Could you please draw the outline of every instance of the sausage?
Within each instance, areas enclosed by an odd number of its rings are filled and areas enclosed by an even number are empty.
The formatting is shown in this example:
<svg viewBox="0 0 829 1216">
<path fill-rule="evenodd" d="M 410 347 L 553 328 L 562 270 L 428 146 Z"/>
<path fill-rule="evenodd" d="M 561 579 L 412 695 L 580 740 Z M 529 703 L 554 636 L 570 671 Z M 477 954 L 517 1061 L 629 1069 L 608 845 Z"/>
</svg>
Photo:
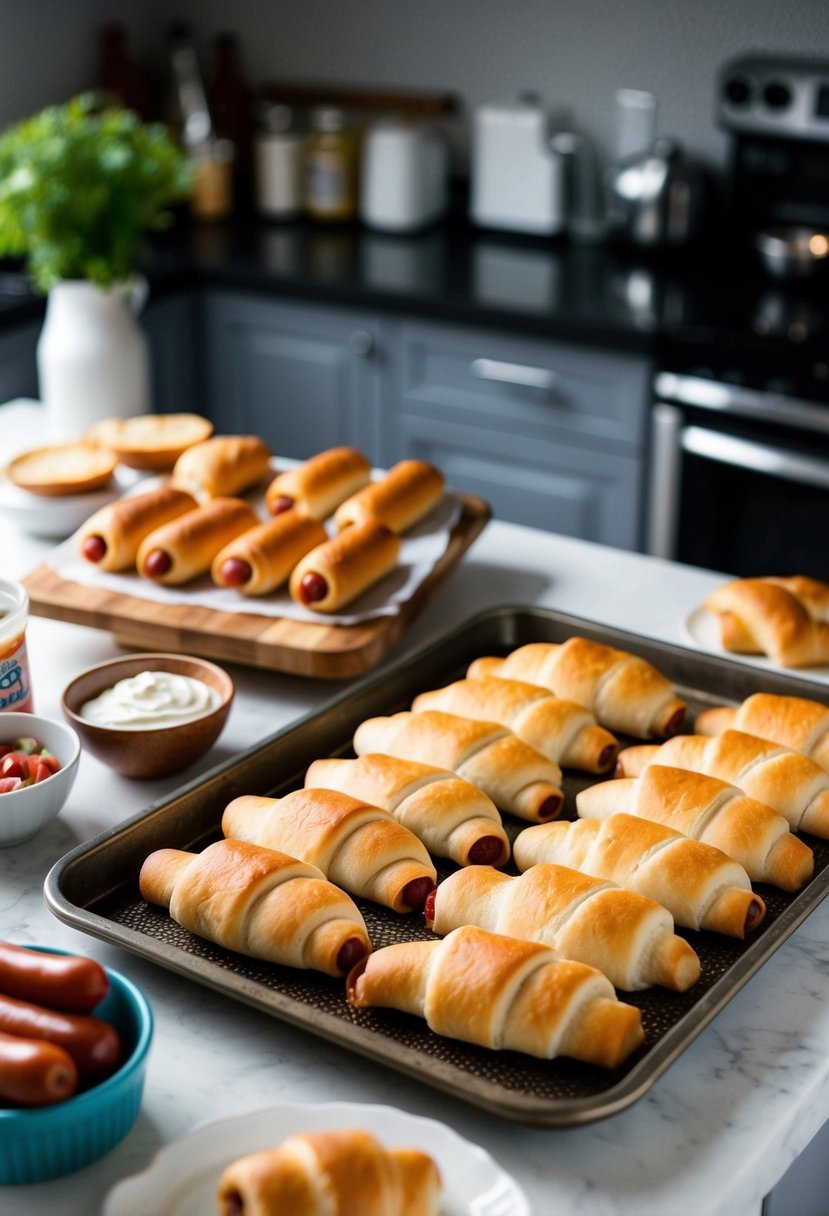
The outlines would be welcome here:
<svg viewBox="0 0 829 1216">
<path fill-rule="evenodd" d="M 94 960 L 79 956 L 52 954 L 31 950 L 0 941 L 0 993 L 70 1012 L 87 1013 L 105 997 L 109 989 L 109 980 L 103 968 Z"/>
<path fill-rule="evenodd" d="M 503 841 L 500 837 L 490 836 L 483 836 L 470 847 L 468 858 L 470 864 L 485 865 L 496 865 L 501 858 L 504 851 Z"/>
<path fill-rule="evenodd" d="M 172 559 L 166 551 L 160 548 L 154 548 L 145 557 L 143 565 L 143 573 L 149 578 L 158 578 L 169 572 L 172 566 Z"/>
<path fill-rule="evenodd" d="M 92 534 L 84 539 L 81 545 L 81 551 L 84 557 L 91 562 L 98 563 L 103 559 L 107 552 L 107 545 L 105 539 L 101 536 L 97 534 Z"/>
<path fill-rule="evenodd" d="M 324 599 L 328 593 L 328 584 L 324 577 L 317 572 L 307 572 L 302 578 L 299 587 L 299 596 L 303 603 L 310 604 Z"/>
<path fill-rule="evenodd" d="M 434 886 L 432 880 L 427 877 L 412 880 L 404 886 L 402 893 L 402 899 L 412 910 L 421 911 Z"/>
<path fill-rule="evenodd" d="M 31 1107 L 51 1104 L 69 1098 L 77 1089 L 78 1075 L 74 1062 L 67 1052 L 53 1043 L 22 1038 L 0 1032 L 0 1103 L 5 1105 Z"/>
<path fill-rule="evenodd" d="M 338 970 L 343 974 L 347 974 L 368 952 L 365 942 L 359 938 L 354 937 L 346 940 L 338 952 L 336 963 Z"/>
<path fill-rule="evenodd" d="M 0 994 L 0 1031 L 20 1037 L 48 1041 L 62 1048 L 73 1058 L 82 1081 L 98 1081 L 114 1072 L 121 1058 L 121 1045 L 120 1038 L 115 1028 L 105 1021 L 87 1014 L 72 1014 L 56 1011 Z"/>
</svg>

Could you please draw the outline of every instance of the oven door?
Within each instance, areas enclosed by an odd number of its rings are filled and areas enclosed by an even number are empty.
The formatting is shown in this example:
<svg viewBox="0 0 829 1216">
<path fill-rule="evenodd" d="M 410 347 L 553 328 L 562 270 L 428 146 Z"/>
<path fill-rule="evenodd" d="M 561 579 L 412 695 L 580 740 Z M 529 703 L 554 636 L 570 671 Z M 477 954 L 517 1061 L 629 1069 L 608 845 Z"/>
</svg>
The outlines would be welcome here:
<svg viewBox="0 0 829 1216">
<path fill-rule="evenodd" d="M 829 581 L 829 435 L 790 434 L 727 415 L 708 415 L 663 401 L 654 407 L 646 546 L 649 553 L 743 577 L 803 574 Z"/>
</svg>

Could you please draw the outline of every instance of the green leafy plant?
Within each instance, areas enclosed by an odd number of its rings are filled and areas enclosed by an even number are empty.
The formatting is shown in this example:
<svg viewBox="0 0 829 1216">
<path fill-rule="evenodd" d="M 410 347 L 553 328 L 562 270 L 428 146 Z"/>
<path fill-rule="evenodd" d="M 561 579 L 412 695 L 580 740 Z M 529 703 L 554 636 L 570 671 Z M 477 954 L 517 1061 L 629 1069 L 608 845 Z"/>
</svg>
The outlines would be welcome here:
<svg viewBox="0 0 829 1216">
<path fill-rule="evenodd" d="M 94 95 L 84 94 L 61 106 L 49 107 L 0 134 L 0 256 L 23 256 L 35 287 L 45 293 L 59 279 L 85 279 L 105 288 L 131 277 L 140 259 L 145 231 L 163 229 L 173 220 L 169 205 L 188 196 L 193 185 L 189 161 L 170 139 L 162 124 L 146 124 L 132 111 L 115 108 L 97 108 Z"/>
</svg>

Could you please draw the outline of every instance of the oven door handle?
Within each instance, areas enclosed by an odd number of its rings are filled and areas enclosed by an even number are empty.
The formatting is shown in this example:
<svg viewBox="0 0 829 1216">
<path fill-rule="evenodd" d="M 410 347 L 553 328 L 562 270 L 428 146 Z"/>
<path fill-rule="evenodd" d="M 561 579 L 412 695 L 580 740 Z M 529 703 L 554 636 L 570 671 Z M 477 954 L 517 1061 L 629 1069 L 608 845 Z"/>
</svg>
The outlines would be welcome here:
<svg viewBox="0 0 829 1216">
<path fill-rule="evenodd" d="M 696 426 L 682 427 L 680 442 L 683 450 L 696 456 L 731 466 L 813 487 L 829 489 L 829 463 L 811 457 L 792 454 L 772 447 Z"/>
</svg>

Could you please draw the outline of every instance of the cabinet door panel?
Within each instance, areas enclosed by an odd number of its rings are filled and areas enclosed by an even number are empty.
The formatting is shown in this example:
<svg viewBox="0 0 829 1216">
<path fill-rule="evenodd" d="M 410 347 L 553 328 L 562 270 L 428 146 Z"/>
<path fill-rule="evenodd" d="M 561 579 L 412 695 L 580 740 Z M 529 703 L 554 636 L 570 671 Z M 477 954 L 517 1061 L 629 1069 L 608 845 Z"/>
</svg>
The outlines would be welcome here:
<svg viewBox="0 0 829 1216">
<path fill-rule="evenodd" d="M 39 321 L 14 327 L 0 335 L 0 402 L 5 402 L 19 397 L 37 399 L 38 395 L 38 381 L 36 363 L 36 348 L 42 323 Z"/>
<path fill-rule="evenodd" d="M 192 293 L 182 293 L 151 301 L 140 321 L 150 344 L 153 408 L 159 412 L 205 412 L 205 405 L 199 384 L 196 308 L 196 301 Z"/>
</svg>

